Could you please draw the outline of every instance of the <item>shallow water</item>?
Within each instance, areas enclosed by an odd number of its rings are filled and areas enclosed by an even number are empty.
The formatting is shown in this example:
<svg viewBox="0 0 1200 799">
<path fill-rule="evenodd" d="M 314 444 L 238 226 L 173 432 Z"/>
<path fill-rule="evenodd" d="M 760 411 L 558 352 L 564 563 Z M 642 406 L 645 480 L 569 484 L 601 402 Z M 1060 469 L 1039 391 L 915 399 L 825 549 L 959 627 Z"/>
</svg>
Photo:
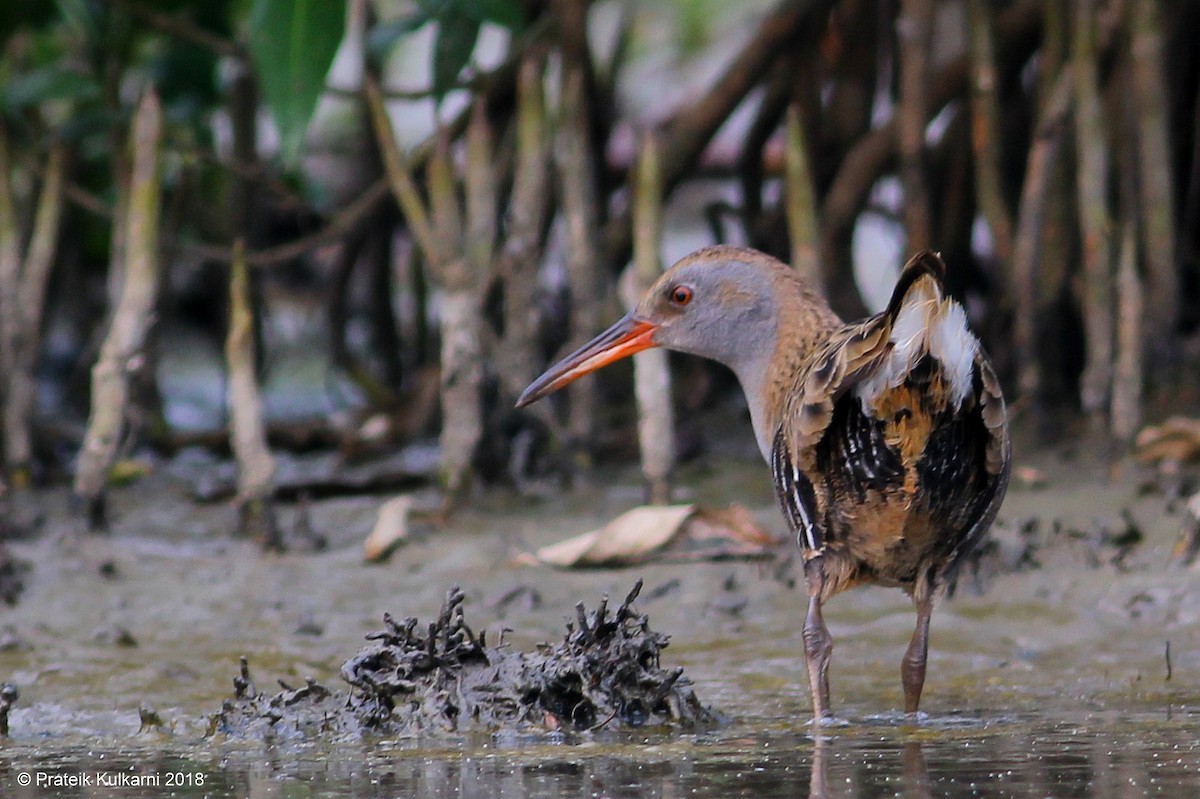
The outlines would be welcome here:
<svg viewBox="0 0 1200 799">
<path fill-rule="evenodd" d="M 162 473 L 114 495 L 115 533 L 67 547 L 53 540 L 70 526 L 63 496 L 46 495 L 47 529 L 41 539 L 12 546 L 37 565 L 21 604 L 0 618 L 0 629 L 21 643 L 0 650 L 0 676 L 21 688 L 9 739 L 0 741 L 0 797 L 64 796 L 307 797 L 1051 796 L 1056 797 L 1193 796 L 1200 786 L 1200 578 L 1162 568 L 1177 526 L 1161 497 L 1145 496 L 1135 474 L 1104 486 L 1079 464 L 1066 468 L 1047 455 L 1050 490 L 1013 493 L 1002 515 L 1084 528 L 1129 507 L 1148 538 L 1120 568 L 1093 564 L 1073 549 L 1041 553 L 1042 568 L 989 578 L 982 593 L 966 588 L 935 612 L 924 718 L 915 721 L 894 712 L 901 700 L 898 664 L 914 622 L 911 606 L 899 591 L 866 588 L 835 598 L 826 613 L 834 639 L 833 705 L 845 723 L 812 731 L 798 630 L 804 597 L 765 564 L 741 562 L 674 564 L 572 573 L 513 565 L 512 554 L 592 527 L 639 501 L 631 473 L 609 474 L 596 488 L 536 503 L 488 495 L 446 528 L 420 536 L 383 565 L 364 566 L 359 545 L 374 521 L 378 497 L 313 502 L 312 526 L 330 538 L 331 549 L 318 555 L 263 556 L 253 544 L 229 539 L 234 512 L 225 505 L 193 506 Z M 452 583 L 465 587 L 469 621 L 523 648 L 560 637 L 576 601 L 623 595 L 639 576 L 647 585 L 637 606 L 672 639 L 663 666 L 684 665 L 700 698 L 730 718 L 718 729 L 686 734 L 657 728 L 632 731 L 328 743 L 260 742 L 205 736 L 208 717 L 230 696 L 239 655 L 247 654 L 259 689 L 272 691 L 276 677 L 298 684 L 309 675 L 337 687 L 337 671 L 386 612 L 430 618 Z M 684 476 L 695 496 L 747 502 L 767 525 L 780 524 L 761 465 L 734 459 Z M 497 604 L 497 597 L 521 585 L 539 595 L 536 604 Z M 98 776 L 126 784 L 54 787 L 53 778 Z M 166 728 L 139 732 L 138 707 L 154 707 Z M 118 774 L 157 778 L 159 784 L 137 787 Z M 21 787 L 22 773 L 44 784 Z"/>
<path fill-rule="evenodd" d="M 412 742 L 379 742 L 359 745 L 191 746 L 145 740 L 105 751 L 34 747 L 0 752 L 0 788 L 5 796 L 90 797 L 121 786 L 117 795 L 132 797 L 504 797 L 865 797 L 893 796 L 986 797 L 1029 796 L 1077 797 L 1192 796 L 1200 782 L 1200 711 L 1181 711 L 1168 718 L 1143 715 L 1084 714 L 1051 720 L 1039 715 L 983 719 L 964 717 L 927 718 L 916 725 L 897 718 L 880 718 L 816 733 L 804 728 L 766 731 L 742 722 L 705 735 L 681 735 L 655 731 L 477 741 L 439 747 Z M 53 788 L 55 781 L 90 777 L 92 785 Z M 20 788 L 21 774 L 41 784 Z"/>
</svg>

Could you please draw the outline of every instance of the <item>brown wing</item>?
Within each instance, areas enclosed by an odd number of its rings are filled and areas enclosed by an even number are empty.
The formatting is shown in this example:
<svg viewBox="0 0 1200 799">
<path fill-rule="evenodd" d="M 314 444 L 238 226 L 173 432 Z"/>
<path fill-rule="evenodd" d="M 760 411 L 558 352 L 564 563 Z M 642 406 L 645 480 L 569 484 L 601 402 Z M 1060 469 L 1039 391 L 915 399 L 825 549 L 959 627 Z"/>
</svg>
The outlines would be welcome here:
<svg viewBox="0 0 1200 799">
<path fill-rule="evenodd" d="M 837 331 L 815 353 L 793 391 L 788 393 L 783 418 L 788 421 L 777 429 L 770 460 L 780 506 L 802 549 L 808 552 L 821 550 L 828 536 L 825 502 L 818 495 L 818 491 L 809 475 L 814 467 L 813 454 L 816 446 L 825 438 L 834 418 L 835 407 L 854 385 L 877 366 L 890 350 L 890 325 L 885 313 Z"/>
<path fill-rule="evenodd" d="M 905 305 L 917 302 L 925 295 L 940 297 L 945 265 L 937 254 L 926 251 L 913 256 L 902 270 L 887 308 L 879 314 L 835 331 L 824 344 L 816 349 L 807 368 L 802 370 L 796 389 L 788 394 L 784 417 L 788 421 L 788 443 L 794 453 L 810 448 L 823 436 L 832 418 L 835 404 L 848 390 L 876 370 L 892 351 L 894 343 L 891 339 L 893 328 Z"/>
<path fill-rule="evenodd" d="M 944 586 L 953 583 L 964 560 L 978 544 L 994 520 L 1007 490 L 1011 469 L 1011 442 L 1007 427 L 1006 407 L 998 380 L 986 356 L 981 353 L 975 359 L 974 393 L 978 403 L 978 411 L 969 415 L 969 432 L 982 438 L 982 456 L 976 467 L 977 487 L 970 501 L 964 503 L 958 517 L 949 521 L 957 522 L 960 534 L 953 538 L 952 547 L 944 565 L 936 577 L 938 584 Z"/>
<path fill-rule="evenodd" d="M 912 259 L 903 271 L 887 311 L 838 331 L 813 356 L 788 399 L 770 458 L 781 507 L 806 554 L 820 552 L 832 539 L 844 535 L 857 516 L 857 506 L 868 501 L 906 516 L 912 509 L 927 519 L 938 540 L 936 559 L 948 578 L 990 525 L 1007 486 L 1010 450 L 1003 399 L 994 372 L 965 328 L 965 317 L 948 322 L 946 314 L 954 302 L 942 299 L 941 278 L 945 270 L 939 258 L 927 252 Z M 946 362 L 932 356 L 928 343 L 913 349 L 913 313 L 919 314 L 923 338 L 939 325 L 952 325 L 975 347 L 958 368 L 952 354 Z M 938 340 L 939 357 L 947 357 L 945 341 Z M 949 385 L 960 386 L 962 391 L 947 392 Z M 873 398 L 866 403 L 858 394 Z"/>
<path fill-rule="evenodd" d="M 846 536 L 846 519 L 857 514 L 848 508 L 870 501 L 920 513 L 938 533 L 939 543 L 931 553 L 940 566 L 935 577 L 943 585 L 952 580 L 964 557 L 974 548 L 995 517 L 1009 480 L 1011 446 L 1006 428 L 1004 402 L 994 373 L 982 354 L 976 358 L 972 376 L 973 390 L 960 407 L 945 405 L 929 384 L 940 379 L 938 362 L 925 356 L 895 391 L 901 405 L 912 405 L 911 413 L 925 416 L 918 438 L 898 442 L 898 431 L 907 424 L 889 410 L 884 416 L 867 409 L 857 393 L 830 387 L 829 396 L 838 396 L 830 404 L 827 423 L 818 431 L 806 430 L 801 436 L 789 437 L 781 426 L 774 444 L 771 461 L 780 505 L 806 555 L 820 553 L 830 541 Z M 895 575 L 902 580 L 916 579 L 915 573 Z M 812 441 L 803 448 L 796 447 L 796 440 Z"/>
</svg>

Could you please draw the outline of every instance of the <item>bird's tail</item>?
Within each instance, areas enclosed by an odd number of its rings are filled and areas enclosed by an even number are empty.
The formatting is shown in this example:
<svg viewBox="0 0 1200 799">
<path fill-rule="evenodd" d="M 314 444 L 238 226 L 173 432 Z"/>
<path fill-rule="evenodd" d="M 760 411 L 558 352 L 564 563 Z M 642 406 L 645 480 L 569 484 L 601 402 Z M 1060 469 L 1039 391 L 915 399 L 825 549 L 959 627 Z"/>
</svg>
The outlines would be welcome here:
<svg viewBox="0 0 1200 799">
<path fill-rule="evenodd" d="M 946 272 L 946 265 L 938 253 L 926 250 L 915 255 L 907 262 L 902 270 L 884 314 L 894 325 L 909 297 L 910 292 L 916 289 L 931 293 L 939 299 L 943 292 L 943 283 Z"/>
<path fill-rule="evenodd" d="M 978 342 L 968 329 L 965 311 L 957 301 L 945 295 L 943 282 L 946 268 L 941 256 L 926 250 L 912 257 L 903 268 L 887 308 L 877 317 L 887 325 L 890 350 L 875 372 L 860 388 L 860 394 L 869 399 L 883 390 L 899 385 L 924 356 L 932 356 L 943 368 L 952 401 L 958 405 L 970 388 L 973 366 L 978 349 Z"/>
</svg>

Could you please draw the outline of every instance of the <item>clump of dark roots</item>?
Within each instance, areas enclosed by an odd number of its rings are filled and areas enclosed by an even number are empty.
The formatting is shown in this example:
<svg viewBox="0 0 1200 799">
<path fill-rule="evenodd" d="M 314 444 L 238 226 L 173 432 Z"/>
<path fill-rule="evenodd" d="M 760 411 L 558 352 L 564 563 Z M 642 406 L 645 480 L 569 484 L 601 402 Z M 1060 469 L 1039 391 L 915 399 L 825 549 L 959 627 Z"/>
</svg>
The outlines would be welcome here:
<svg viewBox="0 0 1200 799">
<path fill-rule="evenodd" d="M 269 697 L 253 688 L 245 658 L 235 683 L 236 695 L 214 717 L 210 730 L 253 737 L 288 736 L 401 735 L 439 731 L 561 729 L 586 730 L 604 726 L 638 726 L 655 723 L 692 727 L 715 723 L 717 717 L 697 699 L 682 669 L 663 670 L 659 659 L 670 638 L 650 629 L 647 617 L 631 607 L 641 588 L 640 580 L 614 613 L 609 614 L 606 596 L 595 611 L 589 613 L 581 602 L 576 607 L 577 617 L 561 644 L 542 644 L 533 652 L 515 652 L 503 646 L 488 646 L 484 633 L 476 634 L 463 618 L 463 593 L 456 587 L 449 591 L 438 619 L 423 629 L 415 617 L 398 622 L 389 615 L 384 616 L 385 629 L 367 636 L 370 643 L 342 666 L 341 675 L 351 690 L 333 691 L 312 681 L 297 689 L 283 684 L 284 691 Z"/>
</svg>

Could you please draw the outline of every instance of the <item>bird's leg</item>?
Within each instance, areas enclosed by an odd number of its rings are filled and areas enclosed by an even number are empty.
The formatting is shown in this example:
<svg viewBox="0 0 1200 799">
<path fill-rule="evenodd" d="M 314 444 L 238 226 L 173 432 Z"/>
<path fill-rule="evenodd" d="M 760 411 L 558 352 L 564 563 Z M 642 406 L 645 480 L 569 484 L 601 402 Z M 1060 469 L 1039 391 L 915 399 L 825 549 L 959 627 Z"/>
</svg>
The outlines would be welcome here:
<svg viewBox="0 0 1200 799">
<path fill-rule="evenodd" d="M 918 712 L 920 699 L 925 679 L 928 644 L 928 635 L 933 602 L 932 597 L 927 595 L 915 600 L 917 611 L 917 624 L 901 664 L 901 675 L 905 698 L 905 713 L 914 713 Z"/>
<path fill-rule="evenodd" d="M 805 562 L 805 574 L 809 597 L 809 603 L 803 630 L 803 640 L 813 705 L 814 719 L 818 722 L 831 717 L 829 694 L 828 669 L 832 648 L 832 638 L 823 620 L 821 609 L 821 598 L 824 585 L 824 576 L 821 559 L 817 557 Z"/>
</svg>

